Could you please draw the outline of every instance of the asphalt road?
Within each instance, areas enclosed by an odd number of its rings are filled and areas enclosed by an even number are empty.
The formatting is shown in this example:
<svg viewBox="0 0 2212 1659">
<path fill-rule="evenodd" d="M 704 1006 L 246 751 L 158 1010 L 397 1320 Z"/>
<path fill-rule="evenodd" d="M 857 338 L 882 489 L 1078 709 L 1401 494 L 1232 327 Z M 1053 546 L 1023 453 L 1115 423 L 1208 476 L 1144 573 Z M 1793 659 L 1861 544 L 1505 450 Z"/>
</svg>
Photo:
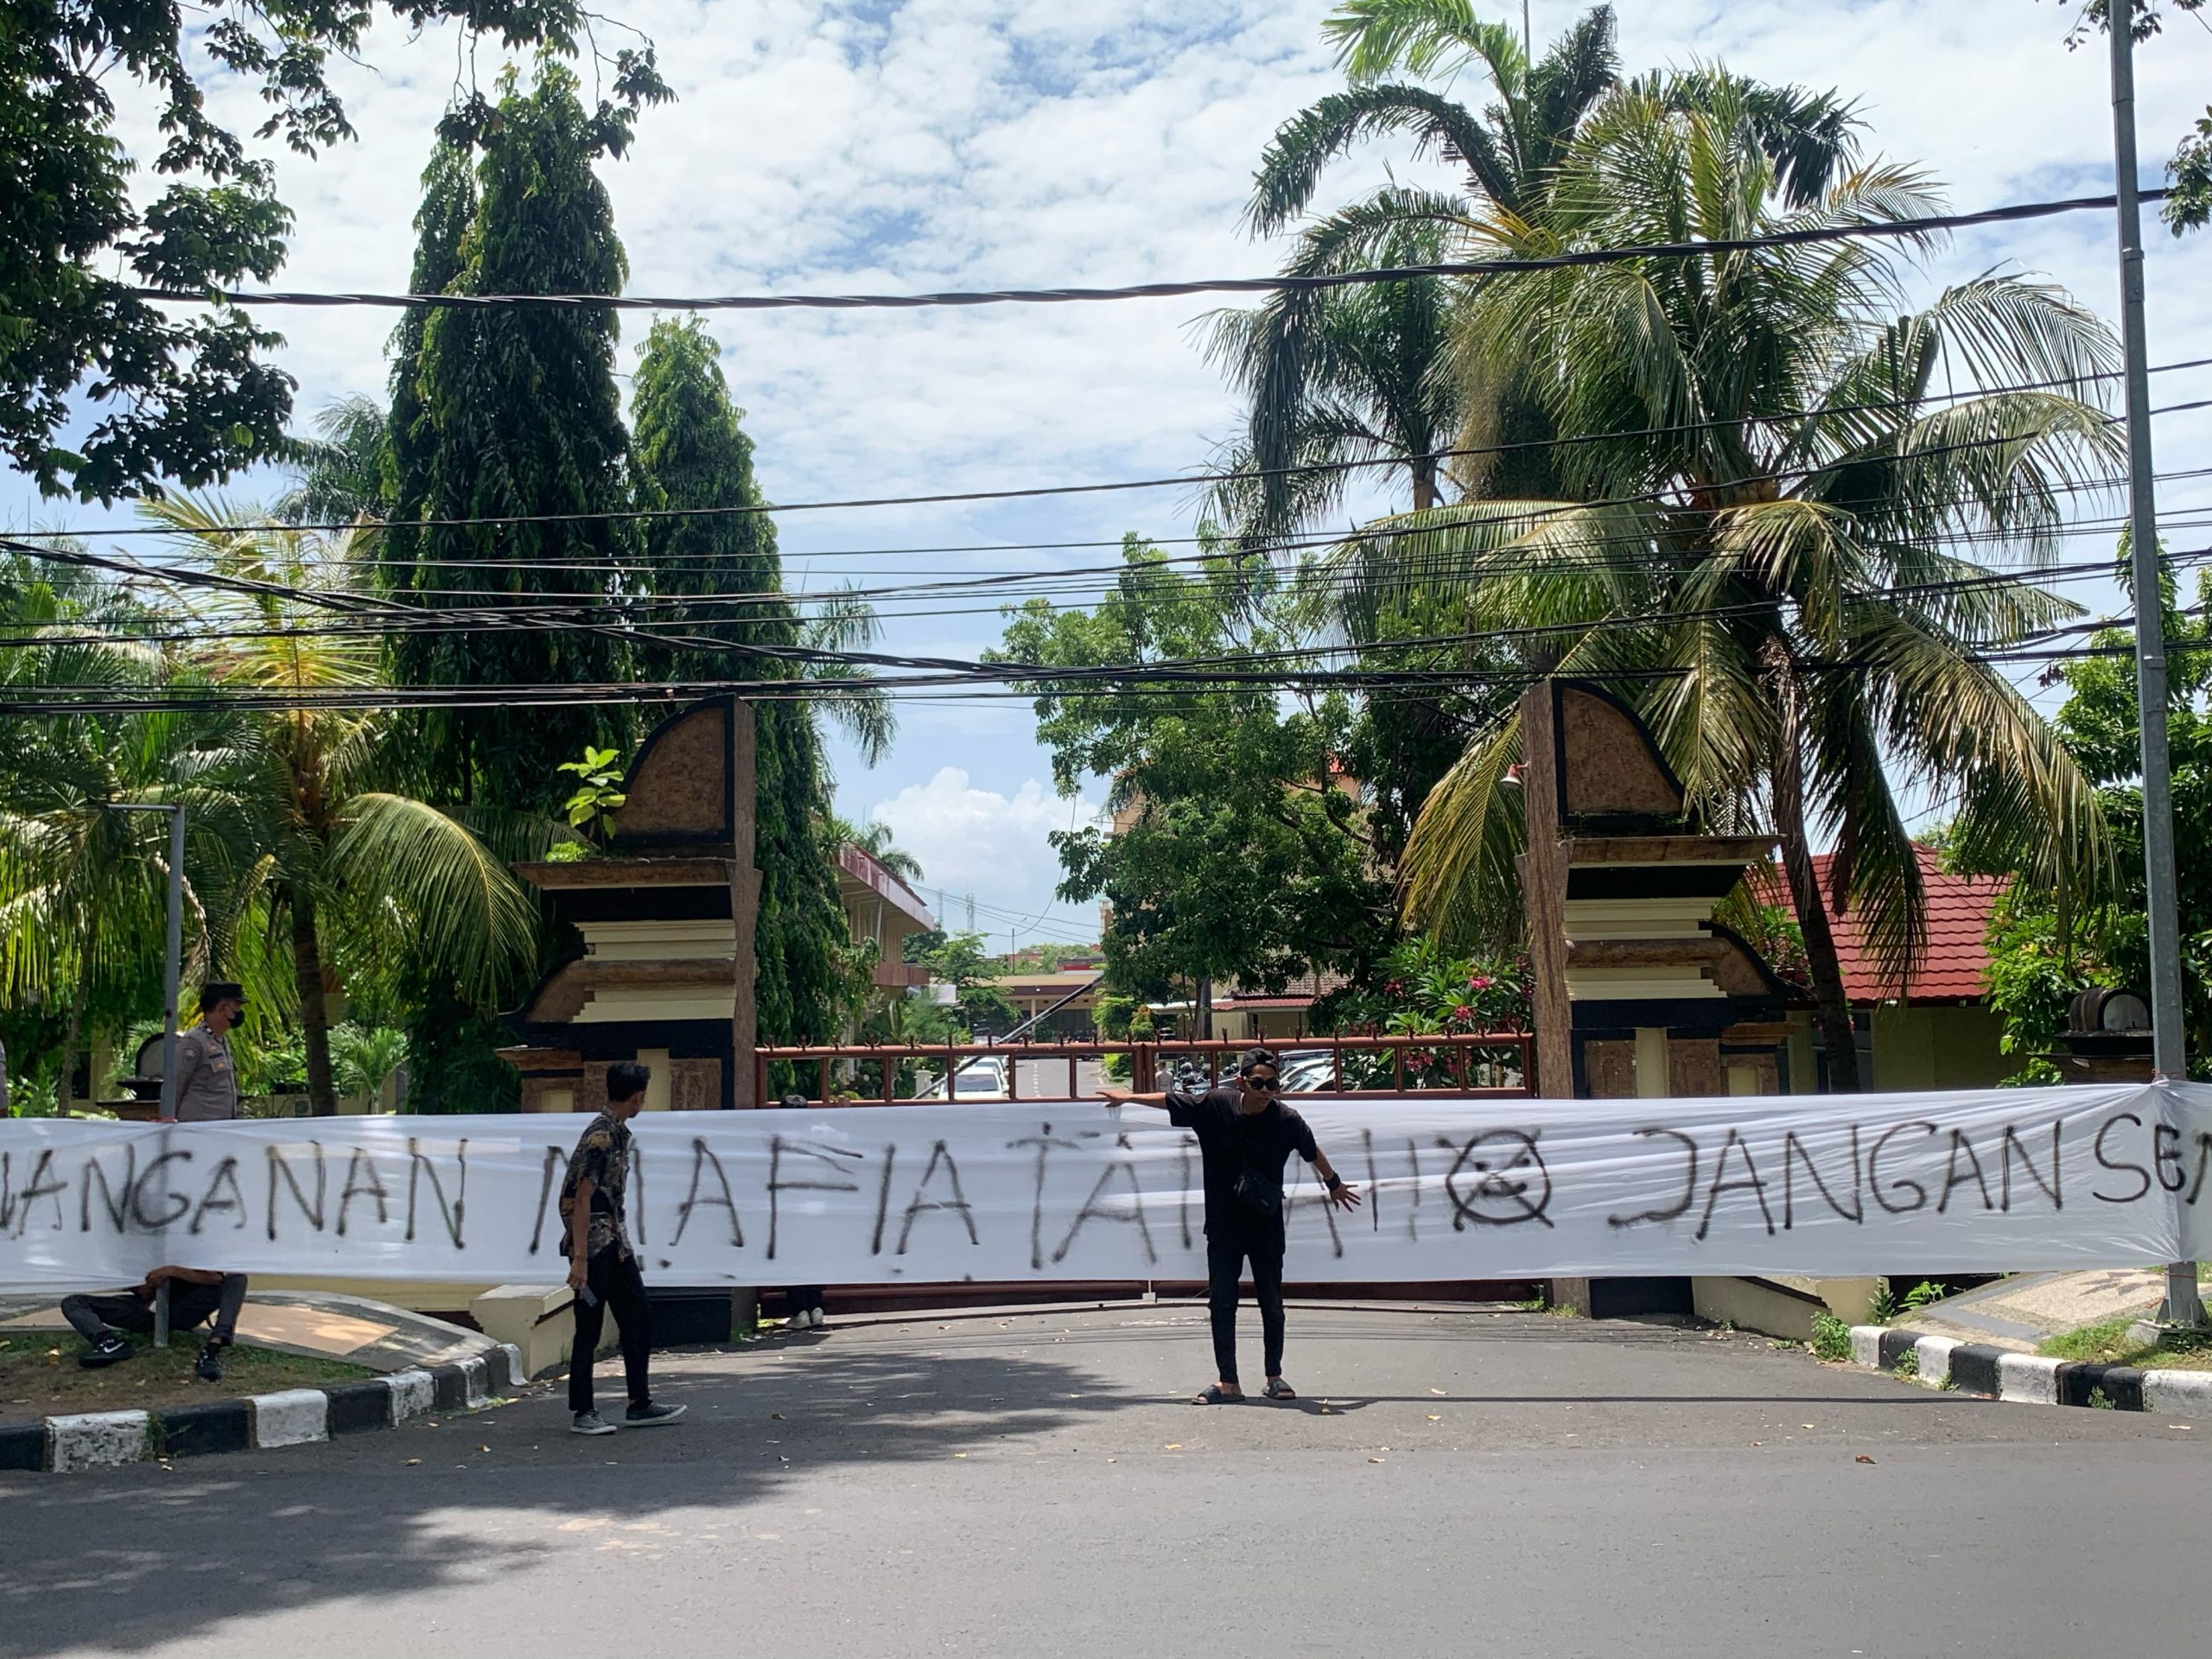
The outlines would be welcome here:
<svg viewBox="0 0 2212 1659">
<path fill-rule="evenodd" d="M 1068 1092 L 1068 1067 L 1065 1059 L 1018 1059 L 1020 1090 L 1023 1098 L 1033 1100 L 1065 1097 Z M 1077 1059 L 1076 1094 L 1078 1098 L 1089 1098 L 1104 1080 L 1103 1070 L 1096 1060 Z"/>
<path fill-rule="evenodd" d="M 662 1395 L 692 1408 L 678 1427 L 590 1440 L 568 1435 L 562 1402 L 544 1391 L 494 1411 L 316 1446 L 73 1477 L 0 1477 L 0 1656 L 67 1654 L 715 1656 L 1099 1655 L 1679 1656 L 2202 1652 L 2212 1422 L 1978 1402 L 1818 1363 L 1753 1338 L 1461 1311 L 1294 1307 L 1289 1373 L 1308 1393 L 1298 1405 L 1198 1408 L 1180 1402 L 1210 1371 L 1198 1310 L 1161 1306 L 852 1324 L 730 1354 L 663 1356 Z"/>
</svg>

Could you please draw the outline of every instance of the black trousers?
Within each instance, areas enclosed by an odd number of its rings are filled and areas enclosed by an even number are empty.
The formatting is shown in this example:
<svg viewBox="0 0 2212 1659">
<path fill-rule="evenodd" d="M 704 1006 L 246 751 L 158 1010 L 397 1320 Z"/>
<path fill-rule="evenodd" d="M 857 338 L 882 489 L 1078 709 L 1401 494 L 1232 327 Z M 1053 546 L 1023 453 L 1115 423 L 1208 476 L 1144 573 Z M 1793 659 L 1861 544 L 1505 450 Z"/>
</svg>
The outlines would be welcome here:
<svg viewBox="0 0 2212 1659">
<path fill-rule="evenodd" d="M 1210 1232 L 1207 1243 L 1210 1320 L 1218 1380 L 1228 1384 L 1239 1382 L 1236 1348 L 1236 1324 L 1242 1268 L 1249 1259 L 1255 1294 L 1262 1316 L 1266 1376 L 1281 1375 L 1285 1334 L 1285 1319 L 1282 1288 L 1285 1241 L 1281 1232 L 1256 1236 L 1239 1231 Z"/>
<path fill-rule="evenodd" d="M 235 1327 L 248 1287 L 245 1274 L 226 1274 L 219 1286 L 174 1281 L 170 1283 L 170 1312 L 172 1330 L 183 1332 L 212 1319 L 211 1338 L 227 1346 L 234 1338 Z M 151 1334 L 156 1325 L 153 1303 L 129 1292 L 99 1295 L 72 1294 L 59 1304 L 62 1315 L 86 1341 L 97 1344 L 111 1330 L 138 1334 Z"/>
<path fill-rule="evenodd" d="M 588 1304 L 582 1294 L 573 1301 L 575 1329 L 569 1385 L 569 1406 L 573 1413 L 594 1409 L 593 1366 L 606 1314 L 611 1310 L 617 1323 L 629 1402 L 633 1408 L 651 1403 L 648 1373 L 651 1336 L 649 1306 L 636 1258 L 609 1248 L 588 1262 L 587 1287 L 595 1300 Z"/>
</svg>

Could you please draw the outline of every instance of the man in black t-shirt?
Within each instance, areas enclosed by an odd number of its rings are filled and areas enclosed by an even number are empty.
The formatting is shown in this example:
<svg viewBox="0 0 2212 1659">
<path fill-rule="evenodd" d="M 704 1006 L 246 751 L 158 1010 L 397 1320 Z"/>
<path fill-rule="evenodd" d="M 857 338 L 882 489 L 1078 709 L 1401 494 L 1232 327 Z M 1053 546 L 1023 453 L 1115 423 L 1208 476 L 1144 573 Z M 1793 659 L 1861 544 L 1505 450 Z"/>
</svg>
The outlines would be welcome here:
<svg viewBox="0 0 2212 1659">
<path fill-rule="evenodd" d="M 1164 1104 L 1172 1122 L 1195 1133 L 1202 1154 L 1211 1321 L 1217 1381 L 1193 1397 L 1196 1404 L 1222 1403 L 1243 1400 L 1236 1353 L 1235 1326 L 1241 1273 L 1248 1259 L 1262 1321 L 1267 1397 L 1293 1399 L 1296 1395 L 1281 1375 L 1285 1320 L 1281 1289 L 1286 1244 L 1281 1175 L 1292 1151 L 1313 1165 L 1327 1185 L 1329 1203 L 1350 1210 L 1359 1205 L 1359 1195 L 1332 1168 L 1301 1115 L 1279 1100 L 1277 1056 L 1262 1046 L 1243 1055 L 1236 1079 L 1200 1093 L 1179 1090 L 1144 1096 L 1113 1087 L 1100 1091 L 1111 1105 L 1134 1102 Z"/>
</svg>

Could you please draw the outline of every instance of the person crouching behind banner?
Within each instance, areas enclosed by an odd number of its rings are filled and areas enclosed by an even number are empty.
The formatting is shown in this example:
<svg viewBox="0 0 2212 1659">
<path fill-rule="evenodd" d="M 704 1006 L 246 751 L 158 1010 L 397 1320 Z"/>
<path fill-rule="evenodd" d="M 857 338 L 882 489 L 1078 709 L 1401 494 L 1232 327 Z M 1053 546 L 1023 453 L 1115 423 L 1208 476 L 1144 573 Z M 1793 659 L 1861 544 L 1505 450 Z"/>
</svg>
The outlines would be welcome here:
<svg viewBox="0 0 2212 1659">
<path fill-rule="evenodd" d="M 1242 1056 L 1236 1078 L 1201 1092 L 1194 1087 L 1143 1096 L 1111 1086 L 1099 1092 L 1113 1106 L 1132 1102 L 1164 1104 L 1171 1122 L 1195 1132 L 1201 1150 L 1208 1264 L 1210 1320 L 1217 1372 L 1217 1382 L 1194 1396 L 1194 1404 L 1241 1402 L 1235 1331 L 1241 1272 L 1248 1259 L 1262 1316 L 1267 1397 L 1283 1401 L 1297 1397 L 1281 1374 L 1285 1331 L 1282 1281 L 1286 1243 L 1282 1178 L 1289 1153 L 1296 1151 L 1325 1181 L 1330 1203 L 1350 1211 L 1361 1202 L 1357 1191 L 1335 1173 L 1301 1115 L 1279 1100 L 1277 1056 L 1269 1049 L 1256 1046 Z"/>
<path fill-rule="evenodd" d="M 123 1333 L 151 1334 L 156 1329 L 155 1300 L 161 1285 L 170 1285 L 169 1319 L 172 1331 L 187 1331 L 212 1319 L 211 1330 L 194 1369 L 198 1377 L 213 1382 L 222 1379 L 221 1351 L 232 1344 L 247 1288 L 246 1275 L 164 1266 L 155 1269 L 137 1287 L 114 1294 L 65 1296 L 59 1306 L 61 1314 L 89 1345 L 78 1357 L 81 1367 L 98 1370 L 130 1358 L 137 1350 Z"/>
<path fill-rule="evenodd" d="M 787 1313 L 785 1331 L 792 1333 L 823 1327 L 825 1320 L 823 1287 L 820 1286 L 792 1286 L 785 1289 Z M 782 1097 L 779 1104 L 785 1109 L 806 1110 L 813 1104 L 804 1094 L 791 1093 Z"/>
<path fill-rule="evenodd" d="M 558 1205 L 567 1240 L 575 1328 L 568 1389 L 573 1433 L 600 1436 L 617 1430 L 594 1408 L 593 1369 L 604 1319 L 610 1305 L 618 1325 L 629 1402 L 623 1427 L 654 1426 L 671 1422 L 685 1410 L 684 1406 L 654 1403 L 649 1389 L 650 1312 L 639 1265 L 626 1234 L 625 1199 L 632 1141 L 629 1122 L 644 1107 L 649 1069 L 632 1061 L 610 1065 L 607 1078 L 607 1105 L 586 1128 L 569 1161 Z"/>
</svg>

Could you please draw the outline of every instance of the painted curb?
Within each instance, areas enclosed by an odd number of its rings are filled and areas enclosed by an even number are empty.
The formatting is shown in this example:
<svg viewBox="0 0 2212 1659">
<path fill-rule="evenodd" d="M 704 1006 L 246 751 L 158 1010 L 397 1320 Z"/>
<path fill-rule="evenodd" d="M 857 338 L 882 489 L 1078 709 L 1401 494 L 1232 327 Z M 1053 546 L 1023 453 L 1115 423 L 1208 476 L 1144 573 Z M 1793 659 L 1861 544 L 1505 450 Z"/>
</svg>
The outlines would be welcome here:
<svg viewBox="0 0 2212 1659">
<path fill-rule="evenodd" d="M 524 1382 L 521 1355 L 514 1344 L 498 1344 L 481 1355 L 455 1363 L 328 1386 L 200 1402 L 164 1409 L 67 1414 L 25 1422 L 0 1423 L 0 1472 L 70 1472 L 151 1460 L 321 1443 L 340 1435 L 388 1428 L 434 1411 L 466 1413 L 495 1403 Z"/>
<path fill-rule="evenodd" d="M 301 1389 L 250 1397 L 255 1446 L 264 1449 L 326 1441 L 329 1439 L 327 1400 L 324 1390 Z"/>
<path fill-rule="evenodd" d="M 1910 1353 L 1920 1381 L 1938 1388 L 1949 1382 L 1958 1391 L 2005 1402 L 2151 1412 L 2165 1414 L 2212 1413 L 2212 1372 L 2160 1370 L 2068 1361 L 2005 1351 L 1892 1327 L 1853 1326 L 1851 1332 L 1853 1364 L 1891 1372 Z"/>
<path fill-rule="evenodd" d="M 49 1446 L 49 1466 L 54 1472 L 68 1472 L 140 1461 L 149 1456 L 155 1440 L 152 1415 L 146 1410 L 125 1410 L 114 1412 L 58 1415 L 46 1419 Z"/>
</svg>

